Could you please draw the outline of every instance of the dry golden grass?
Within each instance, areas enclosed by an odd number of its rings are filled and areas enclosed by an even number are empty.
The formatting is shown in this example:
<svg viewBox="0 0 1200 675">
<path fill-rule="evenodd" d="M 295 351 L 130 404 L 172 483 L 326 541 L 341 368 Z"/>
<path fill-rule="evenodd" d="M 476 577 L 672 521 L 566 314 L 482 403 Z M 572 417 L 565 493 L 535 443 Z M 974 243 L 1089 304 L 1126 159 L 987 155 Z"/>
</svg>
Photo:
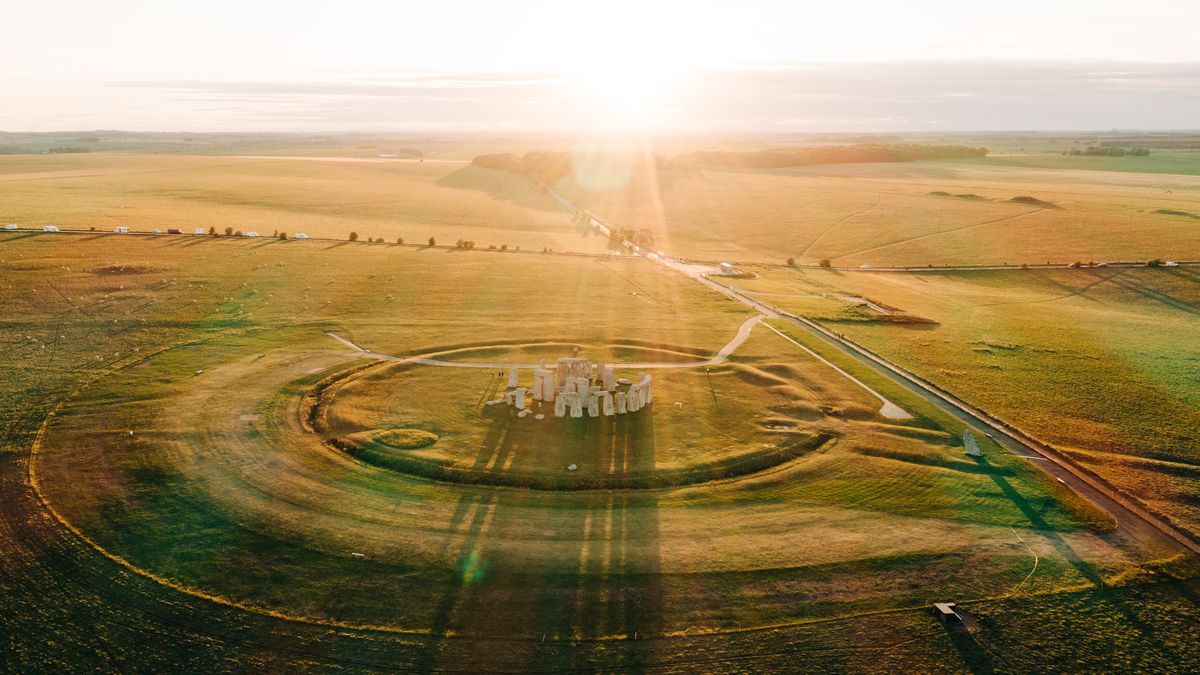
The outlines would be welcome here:
<svg viewBox="0 0 1200 675">
<path fill-rule="evenodd" d="M 838 265 L 906 265 L 1011 264 L 1055 262 L 1200 258 L 1200 227 L 1187 218 L 1156 212 L 1165 209 L 1200 212 L 1200 178 L 1192 176 L 1045 170 L 978 161 L 821 166 L 787 170 L 730 170 L 670 171 L 636 176 L 627 190 L 602 192 L 584 190 L 571 179 L 564 180 L 558 188 L 615 225 L 649 229 L 657 234 L 657 247 L 677 256 L 780 263 L 790 257 L 807 264 L 829 259 Z M 1052 204 L 1054 209 L 1021 202 L 1021 196 Z"/>
</svg>

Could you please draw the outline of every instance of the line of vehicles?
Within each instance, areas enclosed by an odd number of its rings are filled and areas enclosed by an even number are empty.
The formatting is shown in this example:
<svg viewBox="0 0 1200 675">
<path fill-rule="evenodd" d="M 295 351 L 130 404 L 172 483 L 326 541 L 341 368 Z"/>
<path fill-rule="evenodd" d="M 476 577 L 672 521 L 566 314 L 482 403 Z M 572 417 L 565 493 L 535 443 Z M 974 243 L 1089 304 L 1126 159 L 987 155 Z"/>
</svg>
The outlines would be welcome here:
<svg viewBox="0 0 1200 675">
<path fill-rule="evenodd" d="M 153 229 L 147 234 L 162 235 L 185 235 L 181 228 L 168 228 L 165 232 L 159 229 Z M 4 226 L 4 231 L 18 231 L 24 229 L 36 232 L 36 228 L 22 228 L 19 224 L 9 223 Z M 62 231 L 57 225 L 45 225 L 40 228 L 40 232 L 51 233 L 57 233 Z M 128 226 L 115 226 L 112 232 L 116 234 L 128 234 L 133 232 Z M 194 236 L 206 236 L 211 234 L 210 230 L 203 228 L 195 228 L 192 234 Z M 239 236 L 247 238 L 256 238 L 260 236 L 256 231 L 250 231 L 232 236 Z M 301 240 L 310 238 L 304 233 L 294 233 L 287 238 Z"/>
</svg>

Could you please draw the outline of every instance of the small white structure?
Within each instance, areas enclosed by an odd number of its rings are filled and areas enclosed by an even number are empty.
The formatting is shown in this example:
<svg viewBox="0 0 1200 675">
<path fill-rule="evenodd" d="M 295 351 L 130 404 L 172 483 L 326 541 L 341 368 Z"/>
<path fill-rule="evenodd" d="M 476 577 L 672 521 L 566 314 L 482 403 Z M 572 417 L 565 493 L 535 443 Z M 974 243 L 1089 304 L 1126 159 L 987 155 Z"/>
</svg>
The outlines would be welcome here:
<svg viewBox="0 0 1200 675">
<path fill-rule="evenodd" d="M 966 428 L 963 433 L 963 443 L 967 455 L 974 457 L 981 456 L 981 451 L 971 430 Z"/>
<path fill-rule="evenodd" d="M 722 274 L 727 275 L 733 275 L 737 273 L 736 269 L 731 263 L 727 262 L 721 262 L 719 266 Z"/>
<path fill-rule="evenodd" d="M 205 235 L 209 232 L 205 228 L 199 227 L 194 229 L 194 235 L 199 236 Z"/>
<path fill-rule="evenodd" d="M 307 234 L 303 233 L 297 233 L 292 237 L 295 239 L 307 239 L 309 238 Z"/>
<path fill-rule="evenodd" d="M 57 226 L 51 225 L 47 225 L 42 228 L 42 232 L 56 233 L 61 231 Z"/>
<path fill-rule="evenodd" d="M 126 234 L 130 232 L 129 227 L 125 226 L 118 226 L 113 229 L 113 233 L 122 234 Z"/>
<path fill-rule="evenodd" d="M 5 230 L 18 230 L 19 228 L 17 224 L 13 223 L 10 223 L 5 226 Z"/>
<path fill-rule="evenodd" d="M 245 233 L 245 237 L 251 238 L 255 238 L 259 236 L 257 232 L 255 231 L 250 231 Z"/>
</svg>

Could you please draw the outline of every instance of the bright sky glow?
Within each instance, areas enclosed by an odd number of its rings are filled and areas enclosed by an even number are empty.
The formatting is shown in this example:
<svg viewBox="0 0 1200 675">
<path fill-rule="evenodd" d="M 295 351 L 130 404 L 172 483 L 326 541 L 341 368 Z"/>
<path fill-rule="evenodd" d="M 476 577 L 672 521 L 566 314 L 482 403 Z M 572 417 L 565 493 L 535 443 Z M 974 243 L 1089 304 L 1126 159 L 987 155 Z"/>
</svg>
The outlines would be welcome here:
<svg viewBox="0 0 1200 675">
<path fill-rule="evenodd" d="M 985 98 L 994 95 L 996 82 L 965 80 L 979 62 L 1011 89 L 1018 74 L 1041 66 L 1117 100 L 1123 90 L 1152 91 L 1158 106 L 1114 112 L 1103 119 L 1078 120 L 1078 125 L 1162 127 L 1196 117 L 1195 76 L 1199 62 L 1200 3 L 1193 0 L 1009 0 L 1001 4 L 950 0 L 808 2 L 748 0 L 735 2 L 609 1 L 406 2 L 362 0 L 337 3 L 213 0 L 204 4 L 143 0 L 112 0 L 102 3 L 46 1 L 0 4 L 0 24 L 8 28 L 0 45 L 0 130 L 113 128 L 134 129 L 551 129 L 604 123 L 757 129 L 784 126 L 852 128 L 950 124 L 975 128 L 994 127 L 986 113 L 928 103 L 888 114 L 878 102 L 899 65 L 951 73 L 961 91 L 908 90 L 914 98 Z M 1047 127 L 1072 122 L 1071 93 L 1048 101 Z M 845 97 L 841 113 L 797 100 L 832 95 Z M 1022 108 L 1013 117 L 1023 126 L 1039 117 Z M 745 81 L 730 82 L 730 73 L 754 73 Z M 815 74 L 819 87 L 796 75 Z M 846 91 L 846 77 L 861 84 Z"/>
</svg>

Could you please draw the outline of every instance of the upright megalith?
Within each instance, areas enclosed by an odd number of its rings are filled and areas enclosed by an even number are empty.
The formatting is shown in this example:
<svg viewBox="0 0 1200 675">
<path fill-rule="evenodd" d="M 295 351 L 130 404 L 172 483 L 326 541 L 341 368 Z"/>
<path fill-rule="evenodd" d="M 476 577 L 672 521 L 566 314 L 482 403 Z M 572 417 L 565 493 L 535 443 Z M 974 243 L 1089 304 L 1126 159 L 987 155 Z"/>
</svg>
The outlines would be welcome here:
<svg viewBox="0 0 1200 675">
<path fill-rule="evenodd" d="M 981 456 L 981 450 L 978 445 L 973 433 L 969 428 L 963 431 L 963 442 L 966 453 L 968 456 L 977 457 Z"/>
<path fill-rule="evenodd" d="M 604 417 L 637 412 L 652 402 L 652 379 L 647 373 L 639 373 L 636 381 L 616 377 L 616 367 L 603 363 L 593 364 L 585 358 L 574 356 L 558 359 L 553 369 L 547 368 L 545 360 L 540 361 L 537 367 L 533 368 L 533 381 L 531 387 L 521 385 L 519 367 L 509 367 L 506 389 L 495 403 L 503 403 L 516 408 L 519 412 L 528 410 L 530 395 L 535 402 L 553 403 L 555 416 L 579 418 L 586 415 L 591 418 Z"/>
</svg>

